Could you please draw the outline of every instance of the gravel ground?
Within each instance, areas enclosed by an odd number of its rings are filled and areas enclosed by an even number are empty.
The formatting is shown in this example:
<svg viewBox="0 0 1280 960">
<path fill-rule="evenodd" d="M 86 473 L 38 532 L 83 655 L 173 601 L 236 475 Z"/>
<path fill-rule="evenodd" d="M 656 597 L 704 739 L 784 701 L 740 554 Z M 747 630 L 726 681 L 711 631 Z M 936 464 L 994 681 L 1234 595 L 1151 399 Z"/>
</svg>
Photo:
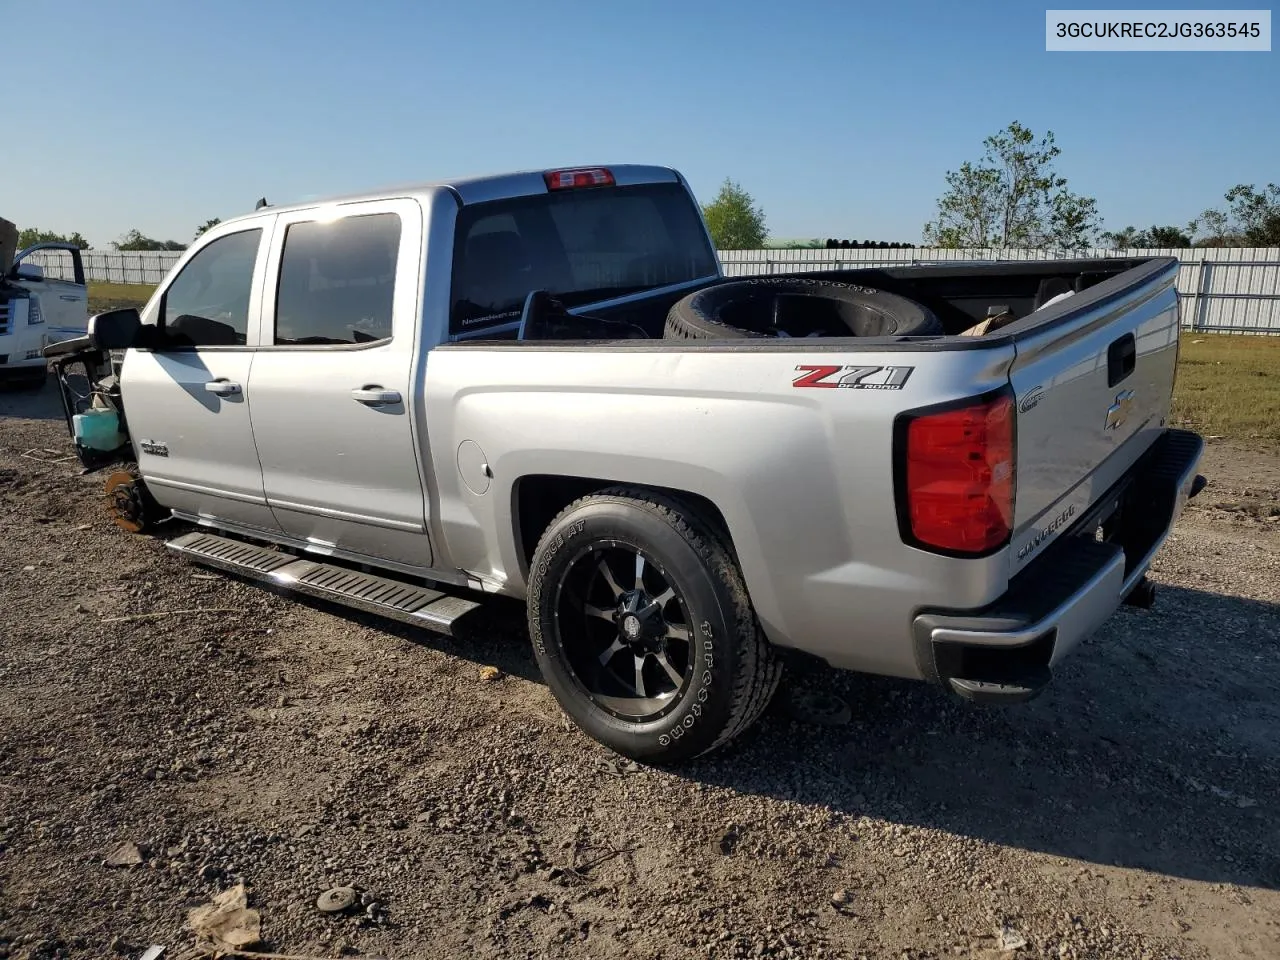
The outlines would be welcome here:
<svg viewBox="0 0 1280 960">
<path fill-rule="evenodd" d="M 534 668 L 518 604 L 492 606 L 482 638 L 466 645 L 319 604 L 291 600 L 182 563 L 162 549 L 162 537 L 130 536 L 110 523 L 100 504 L 101 475 L 81 477 L 70 453 L 54 394 L 0 394 L 0 502 L 7 519 L 0 572 L 0 957 L 136 957 L 150 943 L 169 945 L 171 958 L 194 945 L 187 911 L 243 880 L 267 950 L 310 956 L 456 957 L 1280 957 L 1280 459 L 1213 443 L 1204 469 L 1211 481 L 1156 562 L 1160 600 L 1153 612 L 1122 610 L 1070 661 L 1049 693 L 1022 708 L 980 708 L 952 702 L 924 685 L 815 670 L 785 682 L 841 694 L 854 708 L 847 726 L 806 726 L 777 706 L 728 752 L 670 773 L 619 762 L 567 724 Z M 361 900 L 345 914 L 320 913 L 316 896 L 340 884 L 359 888 Z M 103 861 L 124 842 L 136 843 L 143 863 L 114 869 Z M 199 607 L 222 612 L 115 619 Z"/>
</svg>

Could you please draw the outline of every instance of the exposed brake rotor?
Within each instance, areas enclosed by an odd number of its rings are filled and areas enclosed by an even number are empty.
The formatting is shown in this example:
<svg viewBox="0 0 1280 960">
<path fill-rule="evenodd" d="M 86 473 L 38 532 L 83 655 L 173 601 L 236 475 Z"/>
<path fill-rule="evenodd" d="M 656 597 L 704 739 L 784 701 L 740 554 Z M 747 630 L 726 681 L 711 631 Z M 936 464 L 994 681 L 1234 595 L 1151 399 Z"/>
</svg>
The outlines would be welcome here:
<svg viewBox="0 0 1280 960">
<path fill-rule="evenodd" d="M 109 510 L 115 523 L 122 528 L 133 533 L 140 533 L 145 528 L 147 520 L 147 509 L 140 486 L 140 479 L 128 471 L 117 471 L 106 480 L 105 490 Z"/>
</svg>

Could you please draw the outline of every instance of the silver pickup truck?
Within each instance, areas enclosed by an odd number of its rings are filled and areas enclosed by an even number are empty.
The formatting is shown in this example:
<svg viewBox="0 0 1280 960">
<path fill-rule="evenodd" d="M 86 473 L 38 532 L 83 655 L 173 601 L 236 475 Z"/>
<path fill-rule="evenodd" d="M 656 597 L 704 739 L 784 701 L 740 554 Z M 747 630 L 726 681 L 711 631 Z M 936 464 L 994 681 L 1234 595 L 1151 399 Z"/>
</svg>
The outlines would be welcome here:
<svg viewBox="0 0 1280 960">
<path fill-rule="evenodd" d="M 1187 499 L 1199 491 L 1200 438 L 1167 425 L 1179 345 L 1176 261 L 1167 258 L 932 265 L 809 273 L 744 281 L 725 279 L 693 196 L 680 173 L 661 167 L 612 165 L 455 180 L 289 207 L 266 207 L 214 227 L 188 250 L 143 309 L 93 317 L 87 337 L 49 347 L 77 450 L 88 468 L 111 470 L 106 487 L 119 524 L 131 530 L 175 527 L 169 547 L 190 560 L 439 631 L 460 632 L 485 593 L 524 599 L 537 663 L 558 703 L 587 734 L 627 756 L 671 763 L 709 752 L 750 726 L 769 702 L 788 656 L 811 656 L 839 668 L 923 680 L 970 700 L 1020 702 L 1044 689 L 1056 665 L 1124 602 L 1147 607 L 1154 594 L 1144 574 Z"/>
</svg>

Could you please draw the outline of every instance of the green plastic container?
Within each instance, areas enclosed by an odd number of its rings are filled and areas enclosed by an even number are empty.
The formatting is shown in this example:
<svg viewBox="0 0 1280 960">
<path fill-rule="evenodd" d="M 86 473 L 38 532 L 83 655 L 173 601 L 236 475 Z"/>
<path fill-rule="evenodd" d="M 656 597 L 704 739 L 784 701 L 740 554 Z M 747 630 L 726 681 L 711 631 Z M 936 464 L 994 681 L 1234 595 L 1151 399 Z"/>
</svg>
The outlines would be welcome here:
<svg viewBox="0 0 1280 960">
<path fill-rule="evenodd" d="M 103 407 L 90 407 L 84 413 L 73 416 L 73 427 L 76 440 L 84 448 L 101 451 L 112 451 L 118 449 L 124 442 L 124 437 L 119 430 L 119 419 L 116 410 Z"/>
</svg>

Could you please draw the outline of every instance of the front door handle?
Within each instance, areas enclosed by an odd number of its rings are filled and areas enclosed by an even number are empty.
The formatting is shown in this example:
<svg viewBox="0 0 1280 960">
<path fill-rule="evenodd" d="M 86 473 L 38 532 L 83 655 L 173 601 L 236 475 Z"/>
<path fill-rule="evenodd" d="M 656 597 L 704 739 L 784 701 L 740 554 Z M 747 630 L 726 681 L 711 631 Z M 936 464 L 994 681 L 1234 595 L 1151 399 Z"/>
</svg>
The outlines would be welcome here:
<svg viewBox="0 0 1280 960">
<path fill-rule="evenodd" d="M 358 402 L 371 406 L 376 406 L 396 404 L 401 402 L 401 395 L 398 391 L 384 389 L 378 386 L 365 386 L 367 387 L 352 389 L 351 394 L 352 398 Z"/>
<path fill-rule="evenodd" d="M 219 396 L 228 396 L 239 395 L 242 389 L 240 384 L 224 380 L 216 380 L 205 383 L 205 390 Z"/>
</svg>

